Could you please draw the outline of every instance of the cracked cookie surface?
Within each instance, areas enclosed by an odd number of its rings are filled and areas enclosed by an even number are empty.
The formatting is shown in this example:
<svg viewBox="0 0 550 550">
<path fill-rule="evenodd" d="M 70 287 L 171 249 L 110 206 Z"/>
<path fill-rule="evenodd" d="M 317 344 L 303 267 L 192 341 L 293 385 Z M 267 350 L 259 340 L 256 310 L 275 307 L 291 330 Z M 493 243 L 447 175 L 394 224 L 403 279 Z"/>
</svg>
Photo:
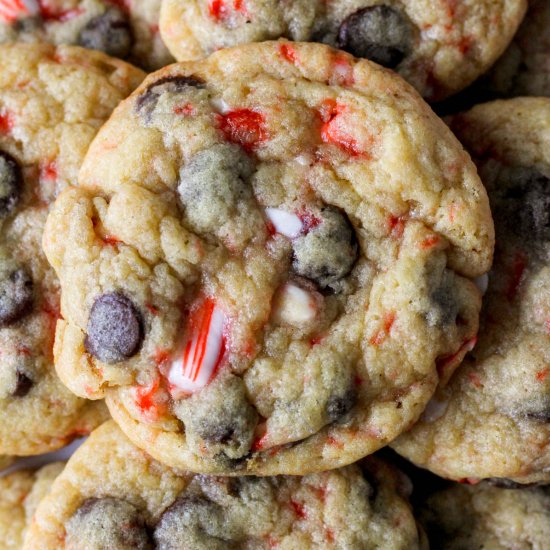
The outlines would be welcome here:
<svg viewBox="0 0 550 550">
<path fill-rule="evenodd" d="M 550 482 L 550 164 L 549 146 L 550 132 L 550 98 L 519 98 L 485 104 L 450 119 L 451 126 L 478 164 L 480 175 L 487 188 L 495 221 L 496 238 L 495 261 L 487 280 L 477 345 L 454 375 L 448 386 L 440 388 L 418 424 L 394 443 L 395 449 L 414 462 L 442 476 L 454 479 L 471 478 L 509 478 L 521 483 Z"/>
<path fill-rule="evenodd" d="M 161 0 L 7 0 L 0 7 L 0 43 L 15 42 L 46 42 L 58 45 L 63 44 L 70 44 L 101 51 L 109 55 L 129 61 L 147 70 L 155 70 L 174 61 L 160 37 L 158 24 Z"/>
<path fill-rule="evenodd" d="M 358 57 L 365 57 L 395 70 L 418 89 L 426 99 L 436 101 L 461 90 L 489 68 L 508 45 L 524 15 L 527 3 L 523 0 L 464 0 L 460 2 L 445 0 L 402 0 L 387 2 L 376 0 L 292 0 L 285 2 L 274 0 L 165 0 L 162 5 L 160 28 L 165 42 L 179 61 L 197 59 L 222 48 L 245 43 L 284 38 L 299 41 L 316 41 L 338 47 Z M 285 56 L 299 65 L 300 61 L 289 47 Z"/>
<path fill-rule="evenodd" d="M 468 155 L 412 88 L 385 69 L 322 45 L 272 42 L 222 51 L 201 62 L 175 65 L 154 74 L 118 108 L 92 145 L 79 176 L 80 186 L 61 195 L 47 223 L 43 246 L 62 283 L 62 320 L 58 325 L 55 354 L 58 373 L 69 388 L 82 397 L 106 398 L 112 414 L 133 441 L 167 464 L 200 472 L 221 473 L 301 474 L 349 464 L 385 445 L 416 420 L 438 383 L 438 368 L 449 376 L 477 331 L 479 293 L 470 279 L 488 270 L 492 257 L 493 231 L 487 198 Z M 302 58 L 301 67 L 280 60 L 280 50 L 288 45 Z M 344 61 L 350 84 L 341 81 L 334 65 Z"/>
<path fill-rule="evenodd" d="M 78 171 L 91 140 L 117 104 L 137 86 L 144 75 L 137 68 L 99 53 L 68 46 L 34 45 L 0 45 L 0 350 L 0 453 L 22 455 L 36 454 L 61 447 L 77 436 L 88 432 L 105 418 L 103 407 L 74 396 L 57 378 L 53 365 L 53 350 L 55 327 L 59 314 L 59 282 L 42 251 L 41 243 L 44 226 L 50 206 L 60 191 L 76 181 Z"/>
<path fill-rule="evenodd" d="M 75 453 L 39 508 L 25 542 L 24 548 L 63 549 L 135 549 L 162 550 L 188 548 L 209 550 L 230 548 L 255 549 L 279 548 L 304 550 L 314 547 L 333 549 L 353 548 L 418 549 L 424 547 L 407 498 L 410 491 L 410 482 L 402 473 L 373 457 L 358 464 L 332 471 L 300 477 L 255 477 L 227 478 L 203 475 L 186 475 L 159 463 L 130 443 L 114 422 L 110 421 L 97 429 Z"/>
</svg>

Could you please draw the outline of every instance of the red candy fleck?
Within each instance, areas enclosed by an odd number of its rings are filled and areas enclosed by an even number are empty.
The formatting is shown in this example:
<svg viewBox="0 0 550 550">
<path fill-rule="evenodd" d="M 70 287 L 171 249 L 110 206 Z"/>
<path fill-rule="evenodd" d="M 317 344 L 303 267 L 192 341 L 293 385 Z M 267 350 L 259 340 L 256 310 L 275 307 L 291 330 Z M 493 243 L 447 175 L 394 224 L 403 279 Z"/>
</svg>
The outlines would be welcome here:
<svg viewBox="0 0 550 550">
<path fill-rule="evenodd" d="M 303 504 L 291 499 L 290 503 L 294 511 L 294 512 L 299 519 L 307 519 L 307 513 Z"/>
<path fill-rule="evenodd" d="M 474 348 L 477 342 L 477 336 L 472 337 L 472 338 L 465 340 L 456 353 L 440 357 L 436 359 L 436 366 L 440 379 L 448 379 L 454 370 L 462 361 L 466 354 Z"/>
<path fill-rule="evenodd" d="M 208 7 L 210 16 L 218 22 L 223 20 L 227 18 L 229 14 L 229 10 L 226 4 L 226 0 L 211 0 Z M 241 13 L 245 13 L 244 0 L 234 0 L 233 4 L 233 8 Z"/>
<path fill-rule="evenodd" d="M 121 242 L 123 242 L 115 236 L 111 235 L 107 235 L 102 238 L 102 239 L 104 243 L 108 245 L 113 246 Z"/>
<path fill-rule="evenodd" d="M 326 538 L 329 543 L 333 543 L 335 539 L 334 533 L 332 529 L 328 528 L 327 527 L 325 531 L 326 535 Z"/>
<path fill-rule="evenodd" d="M 129 13 L 131 5 L 132 0 L 108 0 L 108 2 L 116 6 L 122 10 L 123 11 Z"/>
<path fill-rule="evenodd" d="M 383 322 L 381 328 L 370 338 L 369 343 L 373 345 L 377 346 L 383 343 L 389 335 L 396 318 L 396 314 L 395 311 L 391 311 L 384 314 Z"/>
<path fill-rule="evenodd" d="M 174 113 L 178 115 L 189 116 L 194 114 L 195 110 L 192 104 L 188 103 L 183 105 L 174 107 Z"/>
<path fill-rule="evenodd" d="M 156 316 L 159 314 L 159 310 L 155 306 L 150 303 L 146 303 L 145 305 L 148 310 L 152 315 Z"/>
<path fill-rule="evenodd" d="M 338 440 L 334 437 L 332 436 L 328 436 L 327 439 L 327 443 L 330 445 L 335 447 L 339 449 L 343 449 L 344 447 L 344 443 Z"/>
<path fill-rule="evenodd" d="M 473 44 L 473 41 L 472 37 L 468 36 L 464 36 L 457 42 L 456 46 L 460 53 L 464 55 L 468 53 L 468 52 L 471 48 Z"/>
<path fill-rule="evenodd" d="M 543 383 L 550 373 L 550 367 L 546 367 L 540 371 L 536 373 L 536 380 Z"/>
<path fill-rule="evenodd" d="M 40 167 L 40 179 L 42 180 L 53 181 L 57 179 L 58 175 L 57 166 L 55 161 L 52 161 Z"/>
<path fill-rule="evenodd" d="M 279 48 L 279 52 L 284 59 L 291 63 L 296 64 L 298 60 L 297 55 L 297 54 L 294 48 L 288 44 L 281 44 Z"/>
<path fill-rule="evenodd" d="M 12 129 L 14 124 L 13 117 L 10 112 L 2 112 L 4 113 L 0 113 L 0 133 L 5 134 L 9 133 Z"/>
<path fill-rule="evenodd" d="M 337 55 L 334 60 L 334 65 L 332 77 L 330 80 L 330 84 L 333 84 L 347 86 L 352 86 L 355 81 L 353 73 L 353 67 L 350 62 L 348 58 L 340 55 Z"/>
<path fill-rule="evenodd" d="M 221 129 L 229 141 L 241 145 L 246 151 L 251 152 L 268 139 L 268 135 L 265 125 L 265 117 L 260 113 L 247 109 L 240 109 L 221 115 L 217 115 Z"/>
<path fill-rule="evenodd" d="M 513 301 L 517 294 L 523 274 L 527 265 L 526 256 L 522 253 L 517 253 L 514 259 L 510 280 L 506 293 L 506 295 L 509 301 Z"/>
<path fill-rule="evenodd" d="M 135 405 L 139 408 L 143 415 L 148 417 L 152 420 L 156 420 L 162 412 L 164 408 L 164 404 L 158 403 L 157 394 L 161 380 L 157 377 L 149 386 L 138 386 L 135 390 Z"/>
<path fill-rule="evenodd" d="M 302 234 L 306 234 L 313 229 L 321 224 L 322 220 L 311 213 L 302 208 L 301 210 L 296 212 L 296 214 L 302 223 L 303 225 L 302 230 Z"/>
<path fill-rule="evenodd" d="M 431 248 L 439 243 L 440 239 L 437 235 L 432 235 L 428 237 L 421 241 L 420 246 L 421 249 L 427 249 Z"/>
<path fill-rule="evenodd" d="M 405 224 L 405 216 L 399 216 L 390 215 L 388 221 L 388 232 L 393 239 L 400 239 L 403 235 Z"/>
<path fill-rule="evenodd" d="M 322 103 L 319 113 L 324 123 L 321 127 L 321 138 L 323 142 L 335 144 L 351 156 L 358 156 L 365 153 L 361 151 L 356 139 L 347 133 L 346 129 L 342 128 L 340 116 L 346 111 L 347 107 L 330 99 Z"/>
<path fill-rule="evenodd" d="M 166 362 L 170 357 L 170 351 L 165 349 L 157 348 L 155 351 L 153 358 L 154 362 L 158 365 L 160 365 Z"/>
</svg>

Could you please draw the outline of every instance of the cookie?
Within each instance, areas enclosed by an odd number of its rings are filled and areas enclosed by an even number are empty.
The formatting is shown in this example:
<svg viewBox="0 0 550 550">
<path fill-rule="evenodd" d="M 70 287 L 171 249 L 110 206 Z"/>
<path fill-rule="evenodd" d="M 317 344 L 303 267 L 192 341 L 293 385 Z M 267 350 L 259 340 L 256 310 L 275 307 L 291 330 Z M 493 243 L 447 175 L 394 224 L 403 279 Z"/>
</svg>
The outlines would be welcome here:
<svg viewBox="0 0 550 550">
<path fill-rule="evenodd" d="M 509 44 L 525 12 L 526 0 L 502 0 L 496 1 L 400 0 L 385 3 L 379 0 L 292 0 L 285 2 L 274 0 L 165 0 L 162 5 L 160 23 L 161 35 L 174 56 L 180 61 L 197 59 L 224 47 L 285 37 L 292 40 L 323 42 L 346 51 L 357 57 L 364 57 L 397 71 L 430 101 L 439 100 L 464 88 L 489 68 Z M 293 60 L 292 48 L 281 56 L 288 61 Z"/>
<path fill-rule="evenodd" d="M 60 549 L 152 549 L 161 550 L 185 548 L 201 549 L 248 548 L 362 548 L 413 549 L 422 548 L 420 536 L 406 496 L 410 490 L 410 481 L 397 470 L 374 458 L 338 470 L 301 477 L 253 477 L 229 478 L 201 475 L 186 475 L 159 463 L 131 444 L 114 422 L 110 421 L 97 429 L 75 454 L 38 509 L 23 548 Z"/>
<path fill-rule="evenodd" d="M 106 397 L 112 414 L 131 439 L 163 463 L 204 473 L 302 474 L 348 464 L 387 444 L 418 417 L 438 383 L 438 367 L 448 375 L 468 348 L 476 331 L 480 296 L 471 279 L 490 268 L 493 231 L 487 198 L 470 159 L 451 133 L 407 83 L 386 70 L 323 45 L 271 42 L 221 51 L 203 61 L 172 66 L 154 74 L 118 108 L 92 144 L 79 176 L 80 186 L 61 195 L 48 221 L 44 242 L 46 253 L 61 279 L 63 321 L 59 322 L 56 340 L 56 367 L 64 383 L 79 395 L 93 399 Z M 281 51 L 292 50 L 301 63 L 282 62 Z M 343 65 L 350 85 L 341 82 Z"/>
<path fill-rule="evenodd" d="M 155 70 L 174 61 L 160 37 L 158 23 L 161 0 L 0 0 L 0 43 L 15 42 L 46 42 L 58 45 L 63 44 L 70 44 L 101 51 L 109 55 L 129 61 L 147 70 Z"/>
<path fill-rule="evenodd" d="M 0 45 L 0 350 L 0 453 L 19 455 L 37 454 L 61 447 L 77 436 L 87 433 L 106 417 L 103 407 L 76 397 L 57 378 L 53 365 L 53 347 L 56 322 L 59 318 L 59 282 L 44 256 L 41 246 L 42 235 L 50 205 L 61 190 L 76 181 L 78 171 L 91 140 L 114 108 L 143 78 L 142 72 L 125 63 L 96 52 L 88 52 L 76 46 L 22 45 Z"/>
<path fill-rule="evenodd" d="M 454 479 L 471 478 L 509 478 L 522 483 L 538 481 L 550 482 L 550 149 L 550 98 L 519 98 L 483 104 L 450 119 L 451 126 L 477 162 L 480 175 L 487 188 L 495 220 L 496 236 L 495 262 L 486 280 L 481 282 L 486 289 L 477 344 L 447 386 L 440 389 L 417 425 L 395 443 L 395 448 L 408 459 L 442 476 Z"/>
<path fill-rule="evenodd" d="M 0 478 L 0 547 L 4 550 L 18 550 L 22 548 L 24 535 L 31 522 L 32 517 L 39 503 L 49 490 L 54 480 L 62 471 L 64 463 L 58 462 L 47 465 L 36 471 L 28 470 L 21 470 Z"/>
<path fill-rule="evenodd" d="M 550 491 L 548 487 L 532 488 L 522 490 L 499 488 L 483 483 L 477 486 L 467 486 L 455 485 L 430 496 L 419 511 L 418 516 L 428 535 L 431 547 L 443 550 L 461 550 L 467 548 L 478 548 L 500 550 L 543 550 L 548 547 L 550 536 Z"/>
<path fill-rule="evenodd" d="M 505 96 L 550 96 L 550 31 L 550 4 L 545 0 L 531 0 L 529 4 L 528 12 L 513 41 L 483 81 L 484 87 L 493 92 Z"/>
</svg>

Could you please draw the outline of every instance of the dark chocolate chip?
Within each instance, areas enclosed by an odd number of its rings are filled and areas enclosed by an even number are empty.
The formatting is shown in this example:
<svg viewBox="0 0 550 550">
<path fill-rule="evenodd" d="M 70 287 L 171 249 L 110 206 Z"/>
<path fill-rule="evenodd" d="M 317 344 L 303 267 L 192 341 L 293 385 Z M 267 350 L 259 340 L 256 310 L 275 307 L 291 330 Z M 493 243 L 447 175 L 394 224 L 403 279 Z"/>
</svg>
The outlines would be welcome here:
<svg viewBox="0 0 550 550">
<path fill-rule="evenodd" d="M 203 497 L 196 495 L 179 497 L 162 515 L 154 531 L 154 538 L 157 550 L 179 550 L 185 548 L 196 550 L 224 550 L 232 547 L 226 536 L 223 514 L 223 509 L 217 504 Z"/>
<path fill-rule="evenodd" d="M 95 301 L 91 309 L 87 327 L 87 334 L 85 340 L 85 350 L 103 362 L 112 364 L 127 360 L 138 352 L 143 339 L 143 330 L 142 317 L 138 309 L 129 298 L 120 292 L 111 292 L 99 296 Z"/>
<path fill-rule="evenodd" d="M 231 374 L 224 374 L 214 379 L 211 383 L 191 397 L 178 402 L 175 409 L 176 415 L 184 422 L 188 443 L 192 448 L 201 447 L 212 457 L 221 453 L 225 454 L 228 459 L 240 459 L 248 453 L 252 445 L 257 419 L 257 413 L 248 400 L 245 387 L 242 379 Z"/>
<path fill-rule="evenodd" d="M 86 499 L 66 523 L 66 547 L 90 550 L 101 550 L 105 549 L 114 550 L 151 550 L 151 542 L 143 518 L 135 506 L 124 500 L 116 498 L 104 497 Z"/>
<path fill-rule="evenodd" d="M 24 268 L 20 268 L 13 271 L 8 271 L 0 282 L 0 326 L 6 326 L 15 323 L 26 315 L 32 310 L 33 302 L 33 280 Z"/>
<path fill-rule="evenodd" d="M 459 310 L 459 305 L 456 298 L 453 285 L 448 278 L 444 278 L 441 284 L 430 291 L 430 299 L 433 306 L 428 313 L 427 317 L 428 323 L 433 326 L 445 327 L 455 323 Z"/>
<path fill-rule="evenodd" d="M 488 478 L 483 481 L 497 487 L 509 489 L 524 489 L 538 485 L 535 483 L 522 484 L 506 478 Z"/>
<path fill-rule="evenodd" d="M 539 422 L 550 423 L 550 403 L 547 408 L 539 410 L 526 412 L 525 414 L 526 418 Z"/>
<path fill-rule="evenodd" d="M 354 388 L 350 388 L 344 393 L 340 395 L 333 395 L 328 401 L 326 407 L 327 414 L 330 422 L 334 422 L 349 412 L 353 408 L 357 401 L 357 393 Z"/>
<path fill-rule="evenodd" d="M 190 88 L 203 89 L 206 87 L 206 83 L 198 77 L 192 75 L 188 76 L 176 76 L 174 75 L 160 78 L 147 87 L 140 95 L 137 99 L 135 107 L 136 111 L 142 115 L 147 122 L 150 121 L 151 115 L 155 108 L 159 98 L 164 93 L 182 93 Z"/>
<path fill-rule="evenodd" d="M 4 218 L 12 212 L 19 202 L 22 194 L 23 182 L 22 171 L 16 159 L 7 153 L 0 151 L 0 219 Z"/>
<path fill-rule="evenodd" d="M 358 257 L 358 246 L 354 230 L 347 216 L 334 207 L 324 207 L 316 217 L 319 221 L 304 234 L 293 240 L 293 269 L 297 274 L 313 281 L 322 289 L 331 286 L 350 273 Z"/>
<path fill-rule="evenodd" d="M 386 5 L 377 5 L 358 10 L 347 17 L 339 27 L 337 42 L 338 47 L 358 57 L 366 58 L 386 67 L 393 68 L 397 67 L 407 55 L 411 54 L 413 41 L 413 25 L 401 11 Z"/>
<path fill-rule="evenodd" d="M 102 14 L 92 18 L 80 32 L 78 39 L 78 44 L 86 48 L 101 51 L 109 55 L 120 58 L 126 58 L 130 53 L 133 42 L 132 32 L 127 17 L 123 12 L 113 7 L 108 9 Z"/>
<path fill-rule="evenodd" d="M 18 370 L 16 372 L 16 385 L 14 390 L 12 394 L 15 397 L 22 397 L 26 396 L 29 392 L 33 385 L 32 379 L 24 373 Z"/>
<path fill-rule="evenodd" d="M 215 234 L 233 217 L 237 215 L 239 206 L 252 199 L 252 189 L 247 181 L 252 172 L 252 165 L 250 160 L 237 145 L 220 144 L 197 153 L 180 170 L 180 178 L 178 186 L 178 193 L 185 212 L 186 220 L 193 230 L 199 233 Z"/>
</svg>

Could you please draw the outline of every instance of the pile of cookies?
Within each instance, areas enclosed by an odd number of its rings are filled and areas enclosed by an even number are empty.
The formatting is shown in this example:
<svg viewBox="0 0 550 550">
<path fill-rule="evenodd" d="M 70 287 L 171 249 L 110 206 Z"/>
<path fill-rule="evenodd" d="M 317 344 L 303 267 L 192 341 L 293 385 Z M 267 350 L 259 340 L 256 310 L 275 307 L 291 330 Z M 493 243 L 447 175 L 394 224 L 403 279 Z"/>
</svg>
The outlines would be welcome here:
<svg viewBox="0 0 550 550">
<path fill-rule="evenodd" d="M 139 550 L 222 549 L 550 549 L 550 57 L 548 0 L 301 0 L 0 0 L 0 509 L 0 549 Z"/>
</svg>

